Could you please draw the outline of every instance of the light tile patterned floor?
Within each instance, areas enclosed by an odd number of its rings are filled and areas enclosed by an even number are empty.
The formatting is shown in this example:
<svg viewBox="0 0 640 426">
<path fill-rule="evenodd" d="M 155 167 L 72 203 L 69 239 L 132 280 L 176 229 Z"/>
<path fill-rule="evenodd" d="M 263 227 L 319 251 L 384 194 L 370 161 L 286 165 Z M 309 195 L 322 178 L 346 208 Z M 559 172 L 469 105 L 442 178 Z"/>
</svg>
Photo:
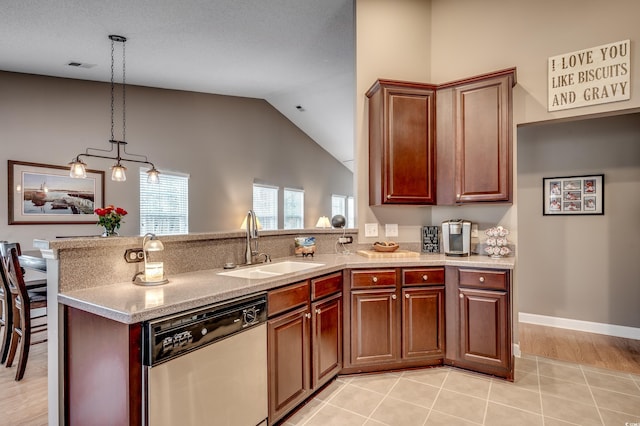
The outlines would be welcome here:
<svg viewBox="0 0 640 426">
<path fill-rule="evenodd" d="M 617 371 L 607 370 L 531 356 L 516 359 L 515 383 L 450 367 L 440 367 L 392 373 L 340 377 L 323 390 L 308 403 L 283 422 L 287 426 L 296 425 L 319 426 L 380 425 L 415 426 L 424 425 L 462 426 L 471 425 L 564 426 L 573 425 L 640 426 L 640 376 Z"/>
</svg>

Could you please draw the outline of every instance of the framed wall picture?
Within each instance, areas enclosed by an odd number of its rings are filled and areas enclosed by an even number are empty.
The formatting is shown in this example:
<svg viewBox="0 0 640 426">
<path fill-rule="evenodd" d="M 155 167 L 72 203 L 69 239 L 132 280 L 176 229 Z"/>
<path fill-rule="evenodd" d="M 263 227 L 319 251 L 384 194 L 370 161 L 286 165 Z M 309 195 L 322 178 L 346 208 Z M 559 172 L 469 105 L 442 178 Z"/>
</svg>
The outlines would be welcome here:
<svg viewBox="0 0 640 426">
<path fill-rule="evenodd" d="M 98 221 L 98 217 L 93 210 L 104 205 L 104 171 L 92 170 L 87 170 L 87 179 L 70 178 L 69 167 L 8 160 L 8 221 L 10 225 L 19 224 L 94 224 Z"/>
<path fill-rule="evenodd" d="M 578 176 L 574 176 L 547 178 L 543 178 L 543 215 L 604 215 L 604 174 L 598 175 Z"/>
</svg>

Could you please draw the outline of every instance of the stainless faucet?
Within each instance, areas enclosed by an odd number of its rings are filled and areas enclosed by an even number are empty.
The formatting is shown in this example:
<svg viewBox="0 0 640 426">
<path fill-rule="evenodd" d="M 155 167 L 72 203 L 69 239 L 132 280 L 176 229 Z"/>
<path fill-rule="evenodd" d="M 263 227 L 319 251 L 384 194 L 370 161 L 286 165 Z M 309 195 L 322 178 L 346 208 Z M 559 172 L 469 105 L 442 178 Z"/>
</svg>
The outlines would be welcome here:
<svg viewBox="0 0 640 426">
<path fill-rule="evenodd" d="M 249 265 L 254 263 L 252 258 L 258 254 L 258 233 L 257 222 L 255 214 L 253 210 L 249 210 L 247 214 L 246 221 L 246 237 L 245 260 L 245 264 Z M 251 243 L 253 239 L 254 245 L 252 250 Z"/>
</svg>

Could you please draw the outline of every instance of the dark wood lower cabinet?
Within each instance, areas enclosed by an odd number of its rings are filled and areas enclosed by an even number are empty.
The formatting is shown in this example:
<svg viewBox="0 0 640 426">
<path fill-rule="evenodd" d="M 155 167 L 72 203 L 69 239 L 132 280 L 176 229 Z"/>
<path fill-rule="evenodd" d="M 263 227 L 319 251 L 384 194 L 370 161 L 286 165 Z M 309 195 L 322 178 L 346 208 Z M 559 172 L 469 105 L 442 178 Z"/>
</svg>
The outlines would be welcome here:
<svg viewBox="0 0 640 426">
<path fill-rule="evenodd" d="M 312 359 L 313 363 L 312 388 L 316 389 L 337 375 L 342 367 L 342 293 L 340 293 L 312 304 L 312 346 L 313 354 Z"/>
<path fill-rule="evenodd" d="M 507 368 L 510 341 L 507 337 L 507 329 L 506 322 L 508 318 L 506 310 L 507 306 L 507 293 L 503 291 L 492 291 L 460 288 L 459 292 L 460 306 L 460 357 L 466 361 L 494 365 L 500 368 Z"/>
<path fill-rule="evenodd" d="M 398 307 L 395 287 L 387 289 L 365 290 L 356 290 L 351 292 L 351 364 L 354 365 L 393 361 L 399 358 L 400 337 L 397 316 Z"/>
<path fill-rule="evenodd" d="M 268 334 L 267 341 L 269 389 L 269 424 L 275 424 L 318 389 L 336 376 L 342 369 L 343 353 L 342 349 L 343 333 L 342 272 L 339 272 L 277 289 L 269 292 L 269 319 L 267 325 Z"/>
<path fill-rule="evenodd" d="M 447 345 L 445 363 L 513 380 L 514 370 L 514 363 L 512 350 L 511 279 L 510 271 L 446 267 L 446 281 L 447 285 L 446 306 L 450 314 L 446 327 L 446 335 Z"/>
<path fill-rule="evenodd" d="M 277 317 L 267 322 L 268 337 L 269 411 L 269 419 L 272 424 L 306 398 L 310 392 L 310 373 L 309 340 L 310 313 L 307 306 Z"/>
<path fill-rule="evenodd" d="M 433 288 L 403 288 L 403 304 L 402 315 L 403 333 L 402 358 L 407 359 L 429 357 L 444 358 L 444 286 Z"/>
</svg>

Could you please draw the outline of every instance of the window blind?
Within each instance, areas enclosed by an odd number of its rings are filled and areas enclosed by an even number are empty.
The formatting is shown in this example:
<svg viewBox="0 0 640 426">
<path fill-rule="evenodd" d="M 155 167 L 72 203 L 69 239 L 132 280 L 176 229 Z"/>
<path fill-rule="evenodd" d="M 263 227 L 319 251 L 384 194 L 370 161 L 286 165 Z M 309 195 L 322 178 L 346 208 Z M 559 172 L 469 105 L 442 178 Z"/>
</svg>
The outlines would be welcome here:
<svg viewBox="0 0 640 426">
<path fill-rule="evenodd" d="M 304 229 L 304 190 L 285 188 L 284 191 L 284 229 Z"/>
<path fill-rule="evenodd" d="M 260 220 L 263 230 L 278 230 L 278 187 L 277 187 L 253 183 L 253 211 Z"/>
<path fill-rule="evenodd" d="M 140 168 L 140 234 L 153 233 L 157 235 L 184 234 L 188 233 L 188 189 L 189 175 L 161 171 L 159 184 L 148 184 L 146 169 Z"/>
</svg>

